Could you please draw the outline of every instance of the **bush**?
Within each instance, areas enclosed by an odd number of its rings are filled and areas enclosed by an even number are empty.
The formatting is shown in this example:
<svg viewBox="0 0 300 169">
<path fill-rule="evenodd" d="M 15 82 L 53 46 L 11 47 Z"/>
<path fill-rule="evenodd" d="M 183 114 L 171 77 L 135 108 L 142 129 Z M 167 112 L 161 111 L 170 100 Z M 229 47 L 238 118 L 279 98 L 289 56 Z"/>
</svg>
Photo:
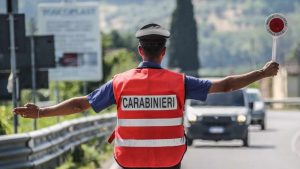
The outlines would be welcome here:
<svg viewBox="0 0 300 169">
<path fill-rule="evenodd" d="M 0 106 L 0 135 L 11 134 L 13 131 L 12 125 L 11 125 L 13 122 L 13 115 L 12 111 L 11 106 Z"/>
<path fill-rule="evenodd" d="M 99 139 L 95 139 L 85 144 L 83 144 L 75 149 L 73 153 L 68 155 L 67 160 L 60 166 L 56 169 L 96 169 L 101 167 L 101 163 L 111 157 L 112 153 L 112 145 L 103 142 L 104 140 Z M 78 155 L 78 151 L 80 151 L 80 157 Z M 79 161 L 78 158 L 80 158 L 81 159 Z"/>
</svg>

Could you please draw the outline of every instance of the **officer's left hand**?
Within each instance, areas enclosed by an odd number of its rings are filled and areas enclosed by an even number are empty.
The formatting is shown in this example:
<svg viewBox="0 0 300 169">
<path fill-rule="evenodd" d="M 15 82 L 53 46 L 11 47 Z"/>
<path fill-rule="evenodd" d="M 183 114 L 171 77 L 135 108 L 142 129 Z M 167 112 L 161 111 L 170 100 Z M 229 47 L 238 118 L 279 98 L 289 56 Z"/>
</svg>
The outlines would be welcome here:
<svg viewBox="0 0 300 169">
<path fill-rule="evenodd" d="M 265 78 L 266 77 L 276 76 L 278 72 L 279 68 L 279 64 L 278 63 L 273 61 L 268 61 L 270 62 L 267 62 L 263 68 L 262 67 L 262 71 Z"/>
</svg>

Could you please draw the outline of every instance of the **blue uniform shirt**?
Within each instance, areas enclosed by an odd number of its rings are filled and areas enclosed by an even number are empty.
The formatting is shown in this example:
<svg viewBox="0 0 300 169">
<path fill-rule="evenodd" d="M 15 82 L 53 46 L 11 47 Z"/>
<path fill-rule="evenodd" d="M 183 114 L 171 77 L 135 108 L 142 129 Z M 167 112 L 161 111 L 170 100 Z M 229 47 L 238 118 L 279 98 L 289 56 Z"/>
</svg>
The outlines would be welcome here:
<svg viewBox="0 0 300 169">
<path fill-rule="evenodd" d="M 106 83 L 98 88 L 87 96 L 89 102 L 91 106 L 95 112 L 98 112 L 116 103 L 113 91 L 112 79 Z M 197 100 L 204 101 L 206 100 L 209 89 L 211 85 L 211 81 L 207 80 L 204 80 L 190 76 L 185 76 L 185 89 L 186 99 L 193 99 Z M 154 63 L 155 62 L 144 61 L 139 64 L 138 68 L 160 68 L 162 67 L 158 64 Z"/>
</svg>

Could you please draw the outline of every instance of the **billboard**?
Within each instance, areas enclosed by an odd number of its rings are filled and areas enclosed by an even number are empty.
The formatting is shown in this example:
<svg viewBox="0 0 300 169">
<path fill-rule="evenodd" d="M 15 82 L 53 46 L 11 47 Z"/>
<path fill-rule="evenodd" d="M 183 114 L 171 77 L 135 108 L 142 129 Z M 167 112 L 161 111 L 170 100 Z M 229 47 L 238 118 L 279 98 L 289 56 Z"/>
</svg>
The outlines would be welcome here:
<svg viewBox="0 0 300 169">
<path fill-rule="evenodd" d="M 38 34 L 43 35 L 54 35 L 55 45 L 55 52 L 56 68 L 50 69 L 49 72 L 49 78 L 53 81 L 98 81 L 102 79 L 102 63 L 100 34 L 99 23 L 99 4 L 95 2 L 86 2 L 76 3 L 71 2 L 69 3 L 42 3 L 38 5 L 38 13 L 37 24 Z"/>
</svg>

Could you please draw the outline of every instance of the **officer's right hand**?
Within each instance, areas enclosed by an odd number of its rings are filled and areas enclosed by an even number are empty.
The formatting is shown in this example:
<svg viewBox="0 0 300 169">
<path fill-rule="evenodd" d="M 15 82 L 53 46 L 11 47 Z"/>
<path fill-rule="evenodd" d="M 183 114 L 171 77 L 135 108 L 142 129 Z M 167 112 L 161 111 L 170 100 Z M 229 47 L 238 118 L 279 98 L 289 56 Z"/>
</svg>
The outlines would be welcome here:
<svg viewBox="0 0 300 169">
<path fill-rule="evenodd" d="M 279 68 L 279 64 L 278 63 L 273 61 L 268 61 L 270 62 L 267 62 L 263 68 L 262 67 L 262 71 L 265 78 L 266 77 L 276 76 L 278 72 Z"/>
<path fill-rule="evenodd" d="M 25 107 L 18 107 L 13 109 L 13 113 L 14 112 L 19 115 L 20 115 L 25 118 L 38 118 L 39 114 L 38 116 L 40 108 L 34 104 L 30 103 L 28 103 L 23 106 Z"/>
</svg>

